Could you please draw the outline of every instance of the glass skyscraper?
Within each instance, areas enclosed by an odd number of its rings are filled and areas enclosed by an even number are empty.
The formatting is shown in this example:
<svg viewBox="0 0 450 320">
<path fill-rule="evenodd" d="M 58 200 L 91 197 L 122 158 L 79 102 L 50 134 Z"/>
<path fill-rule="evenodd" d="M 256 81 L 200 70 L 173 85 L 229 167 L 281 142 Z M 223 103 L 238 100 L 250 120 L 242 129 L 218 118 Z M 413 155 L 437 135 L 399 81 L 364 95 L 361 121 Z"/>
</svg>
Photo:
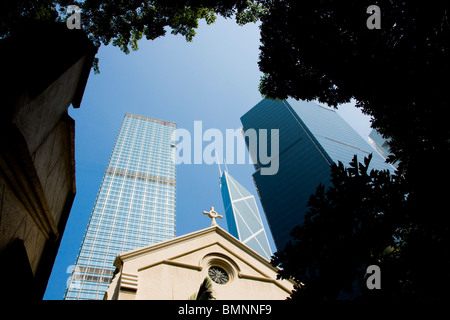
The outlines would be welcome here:
<svg viewBox="0 0 450 320">
<path fill-rule="evenodd" d="M 272 254 L 265 230 L 257 206 L 255 198 L 251 193 L 225 171 L 224 171 L 221 177 L 220 182 L 221 191 L 223 200 L 229 233 L 244 243 L 252 249 L 268 260 L 270 260 Z"/>
<path fill-rule="evenodd" d="M 241 117 L 244 130 L 253 129 L 267 129 L 268 136 L 267 141 L 271 142 L 270 129 L 279 129 L 279 171 L 274 175 L 262 175 L 259 170 L 263 165 L 259 160 L 259 153 L 258 149 L 252 152 L 255 157 L 255 171 L 253 178 L 275 242 L 278 250 L 283 250 L 290 237 L 290 232 L 294 226 L 302 224 L 310 195 L 314 193 L 319 183 L 329 186 L 331 178 L 331 164 L 340 161 L 347 167 L 356 153 L 359 162 L 363 162 L 363 158 L 372 152 L 373 156 L 369 169 L 389 170 L 393 173 L 395 169 L 380 155 L 343 119 L 331 108 L 320 106 L 312 102 L 298 101 L 293 101 L 292 106 L 287 101 L 263 100 Z"/>
<path fill-rule="evenodd" d="M 64 299 L 102 299 L 115 270 L 113 263 L 117 254 L 175 237 L 176 219 L 176 171 L 174 157 L 175 143 L 172 139 L 172 134 L 176 127 L 175 123 L 127 113 L 124 119 L 101 184 L 97 197 L 65 295 Z"/>
</svg>

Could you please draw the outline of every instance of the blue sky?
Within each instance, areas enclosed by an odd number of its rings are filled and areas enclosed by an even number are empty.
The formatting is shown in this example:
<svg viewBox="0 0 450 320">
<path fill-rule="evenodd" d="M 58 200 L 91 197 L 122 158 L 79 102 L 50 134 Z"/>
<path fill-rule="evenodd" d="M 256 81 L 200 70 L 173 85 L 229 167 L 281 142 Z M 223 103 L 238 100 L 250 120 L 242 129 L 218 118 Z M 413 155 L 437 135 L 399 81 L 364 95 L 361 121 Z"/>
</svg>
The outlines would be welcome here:
<svg viewBox="0 0 450 320">
<path fill-rule="evenodd" d="M 193 132 L 194 121 L 202 121 L 203 131 L 209 128 L 217 128 L 225 134 L 226 129 L 241 128 L 240 117 L 262 99 L 258 89 L 261 74 L 257 65 L 259 53 L 259 28 L 255 23 L 240 27 L 233 20 L 218 18 L 214 24 L 208 26 L 202 21 L 193 42 L 189 43 L 181 36 L 167 35 L 152 41 L 140 40 L 138 51 L 126 55 L 112 45 L 100 47 L 99 54 L 101 75 L 96 75 L 91 72 L 80 109 L 69 108 L 69 113 L 76 121 L 75 138 L 77 192 L 44 299 L 62 299 L 68 277 L 67 268 L 74 264 L 100 185 L 105 170 L 124 116 L 126 112 L 177 122 L 177 126 Z M 220 215 L 224 213 L 219 184 L 219 171 L 216 164 L 182 164 L 177 166 L 177 236 L 209 227 L 211 220 L 201 213 L 213 206 Z M 263 219 L 265 219 L 251 175 L 254 171 L 252 165 L 248 163 L 228 165 L 228 172 L 255 196 Z M 360 114 L 359 110 L 349 104 L 340 107 L 339 112 L 365 139 L 370 131 L 368 117 Z M 266 229 L 273 252 L 275 247 L 266 223 Z M 225 218 L 217 221 L 222 228 L 227 229 Z"/>
</svg>

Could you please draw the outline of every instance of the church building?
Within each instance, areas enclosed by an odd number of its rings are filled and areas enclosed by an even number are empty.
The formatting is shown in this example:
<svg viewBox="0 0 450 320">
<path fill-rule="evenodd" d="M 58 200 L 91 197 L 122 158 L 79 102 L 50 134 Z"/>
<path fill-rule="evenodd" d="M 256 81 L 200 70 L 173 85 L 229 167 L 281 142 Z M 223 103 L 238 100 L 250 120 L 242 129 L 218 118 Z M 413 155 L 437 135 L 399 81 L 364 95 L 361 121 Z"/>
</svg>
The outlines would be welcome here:
<svg viewBox="0 0 450 320">
<path fill-rule="evenodd" d="M 212 220 L 211 227 L 155 244 L 123 253 L 118 255 L 115 261 L 116 273 L 110 285 L 105 294 L 104 300 L 187 300 L 196 294 L 205 278 L 210 279 L 212 295 L 216 300 L 284 300 L 291 294 L 293 287 L 293 281 L 276 279 L 278 268 L 273 267 L 269 261 L 217 225 L 214 218 L 221 218 L 212 207 L 210 212 L 205 212 Z"/>
</svg>

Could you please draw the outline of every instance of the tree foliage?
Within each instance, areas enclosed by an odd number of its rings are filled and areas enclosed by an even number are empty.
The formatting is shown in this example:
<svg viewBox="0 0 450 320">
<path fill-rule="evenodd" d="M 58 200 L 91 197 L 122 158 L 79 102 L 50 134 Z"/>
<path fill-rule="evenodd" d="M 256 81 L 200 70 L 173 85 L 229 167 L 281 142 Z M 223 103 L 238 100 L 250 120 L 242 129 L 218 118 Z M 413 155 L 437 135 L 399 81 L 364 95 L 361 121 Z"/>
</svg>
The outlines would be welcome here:
<svg viewBox="0 0 450 320">
<path fill-rule="evenodd" d="M 200 19 L 204 19 L 209 24 L 213 23 L 218 15 L 229 18 L 236 14 L 237 23 L 242 24 L 256 21 L 264 11 L 255 1 L 241 0 L 223 0 L 217 1 L 203 0 L 142 1 L 138 0 L 87 0 L 78 4 L 83 11 L 82 22 L 83 26 L 96 44 L 107 44 L 112 43 L 128 54 L 130 46 L 133 50 L 137 49 L 137 41 L 145 36 L 147 40 L 153 40 L 166 34 L 166 29 L 170 28 L 172 34 L 182 34 L 188 41 L 192 41 Z"/>
<path fill-rule="evenodd" d="M 386 265 L 397 259 L 403 239 L 399 231 L 402 224 L 400 213 L 406 209 L 406 192 L 402 178 L 385 171 L 374 170 L 368 171 L 371 155 L 358 164 L 356 155 L 347 169 L 341 162 L 332 166 L 332 184 L 326 191 L 321 184 L 310 198 L 308 205 L 310 209 L 306 215 L 304 224 L 293 229 L 292 234 L 294 241 L 289 243 L 285 250 L 275 253 L 272 263 L 282 267 L 280 274 L 283 278 L 293 277 L 297 284 L 293 298 L 333 300 L 342 297 L 366 295 L 364 276 L 367 266 L 374 264 L 381 266 L 381 270 L 387 271 Z M 383 279 L 383 295 L 398 293 L 400 284 Z"/>
<path fill-rule="evenodd" d="M 192 41 L 198 27 L 199 20 L 204 19 L 207 24 L 212 24 L 219 15 L 226 18 L 235 17 L 238 24 L 243 25 L 250 22 L 255 22 L 266 12 L 256 1 L 250 0 L 145 0 L 85 0 L 81 1 L 69 0 L 6 0 L 0 4 L 0 38 L 8 36 L 23 23 L 58 21 L 63 23 L 72 13 L 66 12 L 68 5 L 77 5 L 81 10 L 81 27 L 97 47 L 111 43 L 127 54 L 132 50 L 138 50 L 138 41 L 144 37 L 148 40 L 153 40 L 166 34 L 167 30 L 171 30 L 172 34 L 184 36 L 187 41 Z M 94 61 L 94 70 L 98 73 L 98 57 Z"/>
<path fill-rule="evenodd" d="M 212 288 L 212 284 L 208 277 L 206 277 L 200 286 L 198 292 L 197 292 L 193 294 L 189 297 L 189 300 L 215 300 L 215 299 Z"/>
<path fill-rule="evenodd" d="M 195 35 L 199 20 L 203 19 L 209 24 L 213 23 L 218 15 L 227 18 L 235 16 L 237 23 L 241 25 L 251 22 L 256 22 L 265 11 L 255 0 L 221 0 L 217 1 L 207 0 L 92 0 L 75 1 L 71 0 L 6 0 L 1 6 L 2 22 L 0 26 L 0 35 L 4 37 L 8 35 L 14 27 L 23 22 L 38 21 L 64 21 L 70 14 L 65 11 L 69 5 L 75 5 L 81 8 L 82 27 L 97 46 L 112 44 L 119 47 L 123 52 L 127 53 L 138 48 L 137 41 L 144 37 L 150 41 L 166 34 L 167 29 L 171 29 L 171 34 L 179 34 L 185 37 L 187 41 L 192 41 Z"/>
<path fill-rule="evenodd" d="M 450 25 L 449 21 L 450 5 L 446 2 L 433 1 L 424 3 L 404 0 L 348 1 L 344 4 L 335 0 L 313 1 L 278 0 L 263 0 L 262 5 L 268 11 L 261 19 L 261 49 L 259 67 L 264 74 L 260 83 L 260 91 L 267 97 L 279 99 L 291 98 L 308 100 L 317 99 L 332 106 L 355 99 L 357 107 L 372 117 L 372 127 L 390 139 L 391 161 L 399 160 L 398 174 L 403 180 L 403 186 L 407 192 L 407 210 L 400 211 L 396 214 L 402 222 L 399 232 L 402 239 L 401 252 L 403 288 L 417 298 L 438 299 L 441 287 L 450 286 L 450 225 L 447 216 L 450 170 L 447 159 L 450 152 L 450 127 L 447 123 L 450 113 L 450 105 L 447 92 L 450 85 Z M 374 3 L 381 8 L 381 30 L 366 28 L 367 8 Z"/>
<path fill-rule="evenodd" d="M 309 210 L 302 225 L 296 226 L 291 233 L 293 240 L 289 242 L 285 249 L 275 253 L 271 263 L 282 268 L 278 275 L 282 278 L 291 278 L 297 283 L 291 299 L 314 300 L 355 299 L 416 300 L 446 300 L 449 295 L 446 288 L 449 283 L 448 252 L 440 252 L 441 247 L 430 247 L 436 241 L 430 233 L 430 238 L 418 238 L 417 228 L 421 226 L 409 218 L 409 213 L 415 209 L 411 207 L 409 185 L 402 176 L 392 175 L 387 171 L 372 170 L 368 172 L 371 156 L 364 159 L 364 163 L 358 163 L 355 156 L 347 169 L 342 163 L 333 164 L 331 186 L 325 191 L 323 184 L 319 186 L 308 202 Z M 369 265 L 378 265 L 381 270 L 381 290 L 368 290 L 366 283 L 366 270 Z"/>
<path fill-rule="evenodd" d="M 56 21 L 58 18 L 58 13 L 56 7 L 56 1 L 52 0 L 36 0 L 32 1 L 28 0 L 2 0 L 0 3 L 0 39 L 10 35 L 13 30 L 23 23 L 29 23 L 35 21 Z"/>
</svg>

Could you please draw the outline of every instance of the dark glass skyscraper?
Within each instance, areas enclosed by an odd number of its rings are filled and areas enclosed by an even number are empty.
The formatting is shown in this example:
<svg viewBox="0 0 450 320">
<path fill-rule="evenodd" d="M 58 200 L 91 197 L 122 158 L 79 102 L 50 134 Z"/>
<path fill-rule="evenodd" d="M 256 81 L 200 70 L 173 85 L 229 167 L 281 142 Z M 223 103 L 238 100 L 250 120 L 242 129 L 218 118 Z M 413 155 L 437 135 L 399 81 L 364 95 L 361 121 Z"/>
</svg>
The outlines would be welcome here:
<svg viewBox="0 0 450 320">
<path fill-rule="evenodd" d="M 240 118 L 245 131 L 251 129 L 267 129 L 268 136 L 267 141 L 271 141 L 270 134 L 272 129 L 279 129 L 279 171 L 274 175 L 262 175 L 259 170 L 263 165 L 259 160 L 259 150 L 253 151 L 256 171 L 253 176 L 277 249 L 282 251 L 290 237 L 290 231 L 295 226 L 303 223 L 310 195 L 314 193 L 320 182 L 328 187 L 331 179 L 331 164 L 340 161 L 347 167 L 356 153 L 358 157 L 358 161 L 362 162 L 364 157 L 372 153 L 371 168 L 394 171 L 393 167 L 386 162 L 356 131 L 331 108 L 323 107 L 311 102 L 299 101 L 294 101 L 292 106 L 286 101 L 277 101 L 264 99 Z"/>
<path fill-rule="evenodd" d="M 172 134 L 176 127 L 174 123 L 126 113 L 107 167 L 77 259 L 76 263 L 65 294 L 65 299 L 102 299 L 115 270 L 113 263 L 117 254 L 175 237 L 176 209 L 176 171 L 174 157 L 175 141 L 172 141 Z"/>
</svg>

